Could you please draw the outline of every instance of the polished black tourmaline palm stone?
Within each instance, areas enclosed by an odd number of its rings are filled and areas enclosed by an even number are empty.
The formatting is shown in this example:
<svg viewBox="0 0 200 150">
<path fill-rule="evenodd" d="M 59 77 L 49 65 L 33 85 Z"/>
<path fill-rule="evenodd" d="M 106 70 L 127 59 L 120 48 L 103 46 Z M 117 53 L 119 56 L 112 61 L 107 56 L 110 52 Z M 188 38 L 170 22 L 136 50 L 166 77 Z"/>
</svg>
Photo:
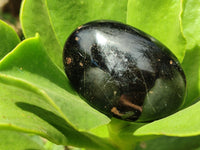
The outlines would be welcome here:
<svg viewBox="0 0 200 150">
<path fill-rule="evenodd" d="M 72 85 L 75 89 L 87 102 L 89 104 L 101 112 L 111 117 L 113 116 L 125 120 L 131 121 L 146 122 L 161 118 L 176 112 L 183 103 L 186 89 L 186 82 L 184 73 L 176 57 L 163 45 L 155 39 L 139 30 L 127 25 L 118 22 L 108 21 L 95 21 L 83 25 L 77 28 L 70 36 L 67 40 L 64 48 L 63 59 L 66 73 Z"/>
</svg>

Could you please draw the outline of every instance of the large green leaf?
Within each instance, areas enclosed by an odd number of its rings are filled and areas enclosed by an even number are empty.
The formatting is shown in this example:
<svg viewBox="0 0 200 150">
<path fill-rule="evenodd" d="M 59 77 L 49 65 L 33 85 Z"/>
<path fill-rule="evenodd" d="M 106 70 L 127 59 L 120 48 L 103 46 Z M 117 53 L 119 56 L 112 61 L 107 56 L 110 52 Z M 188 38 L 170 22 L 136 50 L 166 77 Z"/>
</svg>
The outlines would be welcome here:
<svg viewBox="0 0 200 150">
<path fill-rule="evenodd" d="M 22 26 L 23 31 L 26 37 L 30 37 L 34 36 L 37 31 L 41 36 L 42 41 L 47 49 L 50 56 L 56 64 L 62 68 L 62 51 L 65 41 L 71 32 L 78 26 L 84 23 L 92 20 L 103 19 L 111 19 L 120 21 L 125 22 L 126 16 L 127 4 L 127 0 L 118 0 L 114 2 L 109 0 L 101 0 L 103 1 L 95 0 L 86 0 L 88 1 L 78 0 L 74 1 L 70 0 L 63 0 L 59 1 L 51 0 L 37 0 L 37 2 L 34 0 L 24 0 L 22 6 L 20 15 Z"/>
<path fill-rule="evenodd" d="M 188 106 L 192 104 L 198 100 L 197 98 L 200 97 L 200 60 L 200 46 L 197 46 L 191 49 L 188 49 L 186 52 L 185 57 L 182 63 L 183 68 L 185 72 L 187 81 L 187 89 L 186 100 L 184 106 L 184 107 Z"/>
<path fill-rule="evenodd" d="M 184 0 L 183 3 L 183 9 L 182 22 L 184 36 L 186 37 L 187 43 L 187 47 L 186 56 L 184 59 L 183 64 L 182 64 L 186 74 L 187 78 L 188 90 L 188 94 L 187 96 L 190 100 L 186 102 L 185 106 L 190 105 L 188 104 L 194 103 L 194 101 L 196 97 L 200 96 L 200 48 L 200 13 L 199 9 L 200 5 L 200 1 L 198 0 Z"/>
<path fill-rule="evenodd" d="M 53 27 L 58 38 L 63 47 L 66 40 L 69 35 L 73 30 L 82 24 L 90 21 L 102 19 L 108 19 L 120 21 L 125 23 L 126 22 L 127 2 L 129 0 L 115 0 L 115 3 L 111 0 L 85 0 L 87 1 L 79 0 L 73 1 L 69 0 L 61 1 L 50 0 L 46 0 L 48 9 L 49 10 L 49 14 L 53 24 Z"/>
<path fill-rule="evenodd" d="M 75 127 L 79 129 L 86 130 L 93 128 L 102 124 L 108 123 L 109 119 L 89 106 L 84 102 L 72 91 L 67 79 L 63 73 L 51 62 L 44 49 L 40 41 L 38 35 L 37 37 L 28 39 L 24 41 L 14 50 L 5 57 L 0 63 L 0 117 L 0 128 L 5 128 L 19 130 L 25 132 L 31 132 L 42 136 L 56 143 L 65 145 L 67 144 L 82 147 L 97 147 L 97 149 L 102 146 L 109 149 L 109 144 L 104 140 L 83 132 L 79 132 L 73 128 Z"/>
<path fill-rule="evenodd" d="M 200 45 L 200 12 L 199 10 L 200 6 L 200 0 L 184 0 L 183 3 L 183 11 L 182 20 L 183 30 L 184 36 L 185 36 L 187 41 L 187 45 L 188 49 L 192 49 L 196 44 Z"/>
<path fill-rule="evenodd" d="M 61 133 L 42 118 L 47 117 L 50 113 L 54 114 L 55 111 L 53 107 L 46 101 L 45 100 L 45 96 L 41 91 L 27 83 L 23 81 L 12 78 L 9 77 L 5 75 L 1 75 L 0 82 L 0 115 L 2 116 L 0 119 L 0 128 L 2 129 L 6 128 L 7 129 L 13 129 L 22 131 L 27 132 L 31 132 L 35 133 L 52 140 L 56 143 L 65 143 L 63 139 L 62 141 L 62 137 L 64 140 L 64 135 Z M 34 115 L 31 111 L 35 110 L 41 116 Z M 30 108 L 29 112 L 25 112 L 25 106 L 30 107 Z M 41 107 L 36 107 L 37 105 L 38 103 Z M 56 116 L 55 114 L 53 118 L 56 119 Z M 21 106 L 26 105 L 23 107 Z M 23 108 L 24 110 L 20 109 Z M 45 119 L 48 120 L 48 118 Z"/>
<path fill-rule="evenodd" d="M 41 39 L 45 47 L 48 51 L 48 55 L 52 58 L 53 62 L 54 62 L 61 68 L 63 68 L 62 61 L 62 47 L 57 39 L 57 38 L 53 29 L 52 26 L 47 10 L 46 3 L 45 5 L 45 0 L 36 0 L 38 1 L 32 0 L 24 0 L 21 7 L 20 20 L 22 26 L 23 32 L 26 38 L 36 36 L 34 35 L 38 32 L 41 36 L 42 37 Z"/>
<path fill-rule="evenodd" d="M 183 60 L 185 52 L 185 45 L 186 43 L 184 38 L 182 34 L 181 23 L 180 16 L 181 18 L 182 9 L 181 0 L 163 0 L 165 1 L 157 0 L 152 1 L 144 0 L 129 0 L 128 6 L 127 23 L 136 27 L 148 33 L 156 38 L 168 47 L 178 58 L 181 62 Z"/>
<path fill-rule="evenodd" d="M 42 143 L 36 142 L 42 139 L 37 139 L 40 137 L 33 136 L 18 132 L 14 131 L 6 130 L 1 130 L 0 133 L 0 149 L 3 150 L 44 150 L 43 145 L 40 144 Z"/>
<path fill-rule="evenodd" d="M 136 150 L 194 150 L 199 147 L 200 147 L 200 136 L 188 137 L 183 137 L 185 138 L 179 137 L 169 137 L 163 136 L 152 140 L 146 141 L 141 142 L 137 145 Z"/>
<path fill-rule="evenodd" d="M 18 36 L 14 30 L 14 29 L 4 22 L 0 20 L 0 60 L 9 52 L 20 42 L 20 40 Z"/>
<path fill-rule="evenodd" d="M 80 130 L 88 130 L 109 122 L 109 119 L 100 113 L 93 109 L 80 98 L 72 89 L 67 78 L 50 60 L 40 42 L 39 37 L 35 37 L 37 38 L 27 40 L 19 46 L 11 53 L 1 61 L 0 66 L 0 72 L 7 75 L 24 80 L 32 84 L 45 91 L 51 99 L 59 109 L 65 115 L 67 120 Z"/>
</svg>

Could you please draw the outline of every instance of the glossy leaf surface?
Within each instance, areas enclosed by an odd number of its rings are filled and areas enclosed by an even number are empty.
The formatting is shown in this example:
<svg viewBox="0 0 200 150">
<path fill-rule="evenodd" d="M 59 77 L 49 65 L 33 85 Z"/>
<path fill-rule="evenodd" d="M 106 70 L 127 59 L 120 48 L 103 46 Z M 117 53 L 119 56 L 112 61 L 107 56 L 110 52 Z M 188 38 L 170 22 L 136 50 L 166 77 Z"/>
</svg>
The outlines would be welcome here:
<svg viewBox="0 0 200 150">
<path fill-rule="evenodd" d="M 18 36 L 14 30 L 14 29 L 4 22 L 0 20 L 0 60 L 9 52 L 20 42 L 20 40 Z"/>
<path fill-rule="evenodd" d="M 179 0 L 169 0 L 161 1 L 157 0 L 153 1 L 139 0 L 141 1 L 135 0 L 130 0 L 128 4 L 127 21 L 127 23 L 132 25 L 137 28 L 141 29 L 143 31 L 148 33 L 160 41 L 165 45 L 178 57 L 179 61 L 183 62 L 182 61 L 184 57 L 185 51 L 185 45 L 186 43 L 182 33 L 181 21 L 180 19 L 182 11 L 182 5 L 180 5 L 181 1 Z"/>
<path fill-rule="evenodd" d="M 39 137 L 33 136 L 18 132 L 14 131 L 5 130 L 1 130 L 0 133 L 0 149 L 3 150 L 12 150 L 10 149 L 17 150 L 45 150 L 41 142 L 37 142 L 39 141 L 42 141 L 40 137 L 40 140 Z"/>
<path fill-rule="evenodd" d="M 0 113 L 2 117 L 0 119 L 0 127 L 5 128 L 9 128 L 32 133 L 38 134 L 56 143 L 66 145 L 66 144 L 83 147 L 92 147 L 100 145 L 108 145 L 101 140 L 85 133 L 78 132 L 73 126 L 77 127 L 80 129 L 87 130 L 94 126 L 98 126 L 109 121 L 110 120 L 90 107 L 79 98 L 70 88 L 66 83 L 68 82 L 64 75 L 50 60 L 41 44 L 38 35 L 37 37 L 28 39 L 24 41 L 13 51 L 0 62 L 0 89 Z M 49 75 L 45 72 L 50 70 L 52 71 Z M 71 106 L 77 103 L 76 108 Z M 85 114 L 88 114 L 89 117 L 85 118 Z M 77 143 L 77 138 L 81 141 Z M 75 113 L 78 108 L 79 112 Z M 75 123 L 78 121 L 79 124 Z M 96 121 L 94 122 L 94 117 Z"/>
</svg>

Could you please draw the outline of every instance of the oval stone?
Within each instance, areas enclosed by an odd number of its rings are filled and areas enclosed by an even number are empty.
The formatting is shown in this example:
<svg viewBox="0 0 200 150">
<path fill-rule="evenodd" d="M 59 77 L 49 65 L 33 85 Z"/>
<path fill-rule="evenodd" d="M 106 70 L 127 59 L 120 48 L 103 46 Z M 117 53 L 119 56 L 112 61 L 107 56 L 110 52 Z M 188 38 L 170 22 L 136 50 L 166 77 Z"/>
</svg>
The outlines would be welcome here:
<svg viewBox="0 0 200 150">
<path fill-rule="evenodd" d="M 72 85 L 85 101 L 93 107 L 108 116 L 130 121 L 146 122 L 151 121 L 165 117 L 177 111 L 183 103 L 186 89 L 186 81 L 184 73 L 179 62 L 173 53 L 169 49 L 154 38 L 135 28 L 118 22 L 110 21 L 93 21 L 79 27 L 69 36 L 64 47 L 63 58 L 65 71 Z"/>
</svg>

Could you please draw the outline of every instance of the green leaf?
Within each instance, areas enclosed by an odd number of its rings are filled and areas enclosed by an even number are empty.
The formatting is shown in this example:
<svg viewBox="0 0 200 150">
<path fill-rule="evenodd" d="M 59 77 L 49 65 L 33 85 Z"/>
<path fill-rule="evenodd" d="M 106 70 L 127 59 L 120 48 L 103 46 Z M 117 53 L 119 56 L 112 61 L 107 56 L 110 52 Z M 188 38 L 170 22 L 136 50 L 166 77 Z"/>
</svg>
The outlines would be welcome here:
<svg viewBox="0 0 200 150">
<path fill-rule="evenodd" d="M 19 46 L 11 53 L 1 61 L 0 66 L 0 72 L 7 75 L 24 80 L 45 91 L 48 95 L 58 108 L 61 113 L 62 110 L 63 115 L 65 115 L 67 120 L 70 122 L 80 130 L 88 130 L 99 126 L 103 124 L 106 124 L 110 121 L 107 117 L 92 108 L 81 99 L 73 90 L 70 85 L 68 80 L 62 71 L 61 71 L 51 62 L 44 49 L 40 41 L 39 36 L 35 38 L 29 39 L 24 42 Z"/>
<path fill-rule="evenodd" d="M 47 140 L 36 135 L 30 134 L 28 134 L 12 130 L 1 130 L 0 133 L 0 149 L 3 150 L 63 150 L 65 149 L 63 145 L 57 145 Z"/>
<path fill-rule="evenodd" d="M 178 59 L 182 62 L 185 52 L 185 47 L 186 43 L 184 38 L 182 34 L 181 23 L 180 16 L 182 12 L 181 1 L 179 0 L 167 0 L 163 1 L 157 0 L 152 1 L 142 0 L 129 0 L 128 6 L 127 23 L 135 27 L 140 29 L 156 38 L 165 45 L 176 55 Z"/>
<path fill-rule="evenodd" d="M 200 142 L 199 144 L 200 138 L 200 136 L 188 137 L 169 137 L 163 136 L 152 140 L 146 141 L 141 142 L 137 145 L 136 150 L 194 150 L 199 147 L 200 147 Z"/>
<path fill-rule="evenodd" d="M 77 94 L 73 92 L 65 75 L 51 62 L 42 45 L 38 36 L 37 37 L 28 39 L 24 41 L 14 50 L 5 57 L 0 63 L 0 117 L 0 128 L 8 128 L 38 134 L 46 138 L 55 143 L 64 145 L 68 144 L 74 146 L 90 148 L 95 147 L 101 149 L 102 147 L 110 149 L 111 145 L 106 140 L 100 139 L 87 133 L 77 131 L 73 126 L 79 129 L 86 130 L 108 123 L 109 119 L 100 113 L 93 109 L 83 101 L 80 98 Z"/>
<path fill-rule="evenodd" d="M 198 0 L 186 0 L 184 1 L 183 2 L 183 8 L 182 23 L 184 36 L 186 37 L 187 43 L 187 47 L 186 56 L 183 61 L 182 65 L 185 71 L 187 79 L 188 92 L 187 99 L 185 106 L 187 106 L 195 102 L 195 99 L 200 96 L 200 62 L 199 64 L 200 56 L 200 34 L 199 36 L 200 30 L 200 13 L 199 9 L 200 5 L 200 1 Z"/>
<path fill-rule="evenodd" d="M 187 47 L 188 49 L 192 49 L 196 44 L 200 45 L 200 12 L 199 10 L 200 6 L 200 0 L 184 0 L 183 3 L 183 8 L 182 23 L 184 36 L 186 37 L 187 43 Z"/>
<path fill-rule="evenodd" d="M 15 47 L 20 41 L 19 37 L 18 36 L 14 30 L 14 29 L 4 22 L 0 20 L 0 60 Z"/>
<path fill-rule="evenodd" d="M 102 19 L 107 19 L 120 21 L 125 23 L 126 19 L 127 5 L 127 1 L 129 0 L 118 0 L 114 2 L 111 0 L 78 0 L 74 1 L 70 0 L 60 1 L 50 0 L 46 0 L 49 13 L 53 26 L 56 35 L 62 46 L 64 46 L 64 44 L 67 38 L 72 31 L 76 29 L 80 25 L 90 21 Z"/>
<path fill-rule="evenodd" d="M 45 0 L 36 0 L 38 1 L 32 0 L 24 0 L 21 6 L 20 19 L 20 20 L 22 27 L 23 32 L 26 38 L 35 36 L 36 33 L 39 33 L 41 37 L 41 39 L 46 48 L 48 52 L 48 54 L 55 64 L 56 64 L 61 68 L 63 68 L 62 61 L 62 51 L 63 47 L 60 44 L 55 35 L 54 31 L 52 27 L 51 21 L 48 14 L 45 2 Z"/>
<path fill-rule="evenodd" d="M 19 130 L 25 132 L 29 132 L 37 134 L 47 138 L 56 143 L 65 143 L 66 141 L 63 134 L 61 133 L 55 128 L 51 125 L 49 119 L 48 115 L 52 114 L 50 118 L 57 120 L 59 124 L 62 120 L 61 118 L 59 121 L 59 116 L 54 114 L 58 114 L 51 104 L 46 101 L 46 95 L 35 87 L 21 80 L 12 78 L 1 74 L 0 77 L 0 129 L 12 129 Z M 30 108 L 29 112 L 24 108 Z M 37 111 L 36 115 L 33 111 Z M 38 103 L 40 107 L 37 107 Z M 45 117 L 46 121 L 43 119 Z M 66 125 L 65 121 L 63 121 Z M 49 121 L 50 123 L 46 122 Z"/>
<path fill-rule="evenodd" d="M 187 136 L 191 136 L 200 135 L 199 116 L 198 114 L 200 113 L 200 102 L 197 103 L 172 115 L 170 116 L 157 121 L 152 122 L 137 129 L 133 134 L 137 136 L 140 135 L 158 135 L 177 136 L 183 137 Z"/>
<path fill-rule="evenodd" d="M 200 60 L 200 46 L 195 46 L 193 49 L 189 50 L 186 51 L 185 57 L 182 63 L 182 66 L 186 75 L 187 83 L 187 89 L 186 100 L 184 106 L 185 107 L 190 105 L 196 102 L 197 98 L 200 97 Z"/>
<path fill-rule="evenodd" d="M 22 6 L 20 15 L 22 26 L 23 31 L 26 37 L 30 37 L 34 36 L 37 31 L 41 36 L 42 41 L 47 49 L 49 55 L 56 64 L 61 68 L 63 68 L 62 61 L 62 51 L 64 44 L 66 40 L 69 35 L 75 28 L 84 23 L 92 20 L 103 19 L 111 19 L 120 21 L 125 22 L 126 16 L 127 4 L 127 0 L 120 1 L 120 0 L 113 2 L 114 1 L 101 0 L 103 1 L 95 0 L 86 0 L 88 1 L 78 0 L 74 1 L 68 0 L 64 1 L 46 0 L 24 0 Z"/>
<path fill-rule="evenodd" d="M 3 150 L 44 150 L 43 146 L 38 143 L 35 138 L 39 138 L 39 137 L 31 136 L 27 134 L 22 133 L 14 131 L 6 130 L 1 130 L 0 133 L 0 149 Z"/>
<path fill-rule="evenodd" d="M 101 126 L 98 127 L 91 130 L 90 131 L 94 134 L 99 137 L 105 138 L 109 138 L 109 133 L 108 128 L 106 123 L 105 125 Z"/>
<path fill-rule="evenodd" d="M 65 146 L 61 145 L 57 145 L 47 140 L 45 142 L 44 148 L 45 146 L 45 149 L 50 150 L 66 150 Z M 70 149 L 73 150 L 75 149 Z"/>
</svg>

